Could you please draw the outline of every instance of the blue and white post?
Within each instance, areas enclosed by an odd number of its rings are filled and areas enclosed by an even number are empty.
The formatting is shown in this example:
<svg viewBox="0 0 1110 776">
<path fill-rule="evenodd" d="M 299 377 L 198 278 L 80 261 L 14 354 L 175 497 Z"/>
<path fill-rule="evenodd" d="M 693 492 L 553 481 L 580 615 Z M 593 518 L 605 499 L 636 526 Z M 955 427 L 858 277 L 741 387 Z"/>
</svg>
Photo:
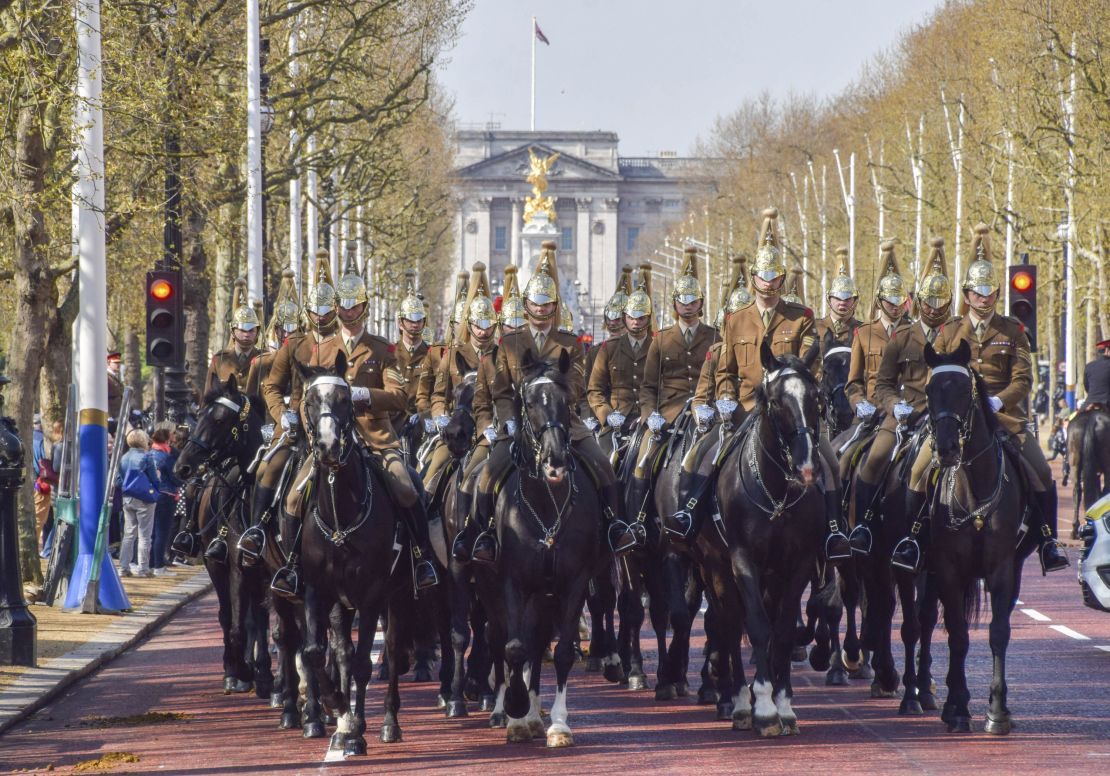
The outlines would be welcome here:
<svg viewBox="0 0 1110 776">
<path fill-rule="evenodd" d="M 79 483 L 79 551 L 64 605 L 68 609 L 81 607 L 91 580 L 99 579 L 97 609 L 115 612 L 131 608 L 109 554 L 103 551 L 98 571 L 94 574 L 94 550 L 106 491 L 107 469 L 107 321 L 105 239 L 105 188 L 101 99 L 102 79 L 99 0 L 76 0 L 76 28 L 78 45 L 77 98 L 74 121 L 77 134 L 76 179 L 73 190 L 79 270 L 79 314 L 78 430 L 80 478 Z"/>
</svg>

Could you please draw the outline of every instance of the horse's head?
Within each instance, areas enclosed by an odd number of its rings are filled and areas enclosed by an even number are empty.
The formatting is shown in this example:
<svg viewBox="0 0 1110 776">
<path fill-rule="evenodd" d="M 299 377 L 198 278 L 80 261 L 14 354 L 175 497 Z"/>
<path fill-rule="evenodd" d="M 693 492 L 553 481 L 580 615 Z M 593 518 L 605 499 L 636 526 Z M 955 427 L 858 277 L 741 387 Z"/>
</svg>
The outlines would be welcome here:
<svg viewBox="0 0 1110 776">
<path fill-rule="evenodd" d="M 454 388 L 453 397 L 453 410 L 448 423 L 442 430 L 441 436 L 451 456 L 456 459 L 462 458 L 473 446 L 476 424 L 473 414 L 473 402 L 477 380 L 477 372 L 471 369 L 461 354 L 457 350 L 455 354 L 457 371 L 464 377 Z"/>
<path fill-rule="evenodd" d="M 925 360 L 931 371 L 925 390 L 934 453 L 941 466 L 950 467 L 960 465 L 964 446 L 970 436 L 976 415 L 989 427 L 993 424 L 993 413 L 985 410 L 982 403 L 988 399 L 979 375 L 969 368 L 971 352 L 969 342 L 961 340 L 960 345 L 952 352 L 945 354 L 937 353 L 931 344 L 927 343 L 924 352 Z"/>
<path fill-rule="evenodd" d="M 815 483 L 818 461 L 818 431 L 820 419 L 820 390 L 810 370 L 816 355 L 814 349 L 807 353 L 805 360 L 793 356 L 775 357 L 766 339 L 761 343 L 760 352 L 764 375 L 757 397 L 774 431 L 786 450 L 788 464 L 801 482 L 807 486 Z"/>
<path fill-rule="evenodd" d="M 831 438 L 848 427 L 852 423 L 853 411 L 847 399 L 845 389 L 847 384 L 851 357 L 851 347 L 838 344 L 832 331 L 828 329 L 824 336 L 822 349 L 824 353 L 820 386 L 826 409 L 825 414 Z"/>
<path fill-rule="evenodd" d="M 564 480 L 571 462 L 569 429 L 571 421 L 569 389 L 567 376 L 572 364 L 569 353 L 563 349 L 556 364 L 552 365 L 536 359 L 529 349 L 522 358 L 522 379 L 519 410 L 522 421 L 520 432 L 523 449 L 534 456 L 537 469 L 541 469 L 548 482 L 556 484 Z"/>
<path fill-rule="evenodd" d="M 312 453 L 318 463 L 332 469 L 339 468 L 354 445 L 351 436 L 354 415 L 351 397 L 351 389 L 345 378 L 347 367 L 347 356 L 340 350 L 333 367 L 309 367 L 296 363 L 304 387 L 302 405 L 308 439 Z"/>
<path fill-rule="evenodd" d="M 225 382 L 217 382 L 204 399 L 204 408 L 200 413 L 195 426 L 175 465 L 175 474 L 182 479 L 188 479 L 203 466 L 235 455 L 237 447 L 246 434 L 251 410 L 250 400 L 246 394 L 240 392 L 235 374 L 230 374 Z"/>
</svg>

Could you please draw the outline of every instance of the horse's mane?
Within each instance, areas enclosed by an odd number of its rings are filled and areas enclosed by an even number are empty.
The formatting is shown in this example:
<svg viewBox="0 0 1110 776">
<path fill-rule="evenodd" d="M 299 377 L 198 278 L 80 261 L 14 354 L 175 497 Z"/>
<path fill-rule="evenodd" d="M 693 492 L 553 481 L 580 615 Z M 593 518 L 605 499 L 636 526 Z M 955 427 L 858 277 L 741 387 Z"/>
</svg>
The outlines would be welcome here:
<svg viewBox="0 0 1110 776">
<path fill-rule="evenodd" d="M 790 368 L 802 376 L 803 380 L 815 388 L 819 387 L 809 367 L 804 363 L 802 359 L 792 355 L 779 356 L 778 359 L 783 368 Z M 755 391 L 755 397 L 757 401 L 758 408 L 761 409 L 766 406 L 767 398 L 763 380 L 761 380 Z"/>
</svg>

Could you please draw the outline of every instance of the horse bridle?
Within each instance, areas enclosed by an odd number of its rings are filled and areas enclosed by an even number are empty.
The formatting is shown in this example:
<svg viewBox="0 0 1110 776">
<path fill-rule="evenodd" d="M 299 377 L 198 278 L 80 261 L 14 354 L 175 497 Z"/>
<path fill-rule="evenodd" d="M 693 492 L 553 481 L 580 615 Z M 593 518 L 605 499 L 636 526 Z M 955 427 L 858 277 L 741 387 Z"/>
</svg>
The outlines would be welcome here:
<svg viewBox="0 0 1110 776">
<path fill-rule="evenodd" d="M 804 435 L 810 439 L 815 455 L 819 454 L 817 431 L 807 426 L 798 426 L 790 434 L 784 434 L 776 419 L 778 413 L 770 413 L 771 425 L 785 455 L 788 469 L 793 470 L 793 462 L 790 444 L 793 440 Z M 791 375 L 802 376 L 797 370 L 789 367 L 785 367 L 771 372 L 765 372 L 763 383 L 769 409 L 774 409 L 778 403 L 772 397 L 768 389 L 772 383 L 783 377 Z M 788 478 L 795 479 L 790 472 L 784 471 Z"/>
<path fill-rule="evenodd" d="M 834 418 L 835 408 L 835 404 L 831 398 L 835 395 L 837 391 L 845 391 L 847 383 L 844 380 L 832 386 L 828 391 L 828 401 L 824 402 L 823 413 L 827 424 L 832 428 Z M 852 349 L 847 346 L 836 346 L 828 350 L 822 357 L 822 365 L 830 356 L 842 353 L 846 353 L 851 354 Z"/>
<path fill-rule="evenodd" d="M 977 391 L 976 382 L 968 368 L 963 366 L 952 364 L 938 366 L 932 369 L 930 380 L 938 374 L 949 373 L 961 374 L 970 380 L 970 397 L 966 414 L 961 414 L 950 410 L 934 413 L 931 407 L 928 408 L 928 431 L 931 438 L 936 439 L 936 423 L 945 419 L 951 419 L 957 424 L 959 445 L 959 458 L 953 468 L 961 466 L 964 448 L 972 433 L 974 416 L 974 409 L 977 398 Z"/>
<path fill-rule="evenodd" d="M 320 420 L 331 417 L 339 428 L 340 458 L 334 466 L 326 466 L 333 471 L 343 466 L 355 445 L 347 443 L 353 428 L 353 412 L 349 414 L 345 421 L 341 423 L 339 418 L 334 412 L 321 412 L 317 417 L 315 426 Z M 330 385 L 342 388 L 350 395 L 351 385 L 343 378 L 332 375 L 320 375 L 311 380 L 304 388 L 305 397 L 313 388 L 322 385 Z M 306 424 L 306 436 L 313 459 L 314 465 L 321 466 L 317 456 L 315 441 L 315 429 L 312 424 Z"/>
<path fill-rule="evenodd" d="M 523 439 L 531 448 L 533 452 L 532 461 L 533 478 L 538 478 L 541 463 L 540 458 L 540 442 L 544 434 L 550 431 L 559 431 L 563 432 L 562 450 L 568 462 L 568 467 L 572 472 L 575 467 L 574 458 L 570 453 L 571 444 L 569 434 L 557 420 L 553 418 L 545 422 L 538 430 L 534 428 L 529 418 L 525 398 L 525 392 L 528 388 L 542 384 L 554 384 L 553 380 L 545 374 L 522 383 L 519 392 L 519 396 L 521 408 L 521 432 Z"/>
<path fill-rule="evenodd" d="M 224 437 L 217 442 L 207 442 L 203 440 L 195 433 L 190 435 L 183 449 L 187 449 L 191 445 L 201 450 L 204 455 L 201 462 L 201 467 L 213 463 L 221 453 L 222 448 L 227 444 L 229 437 L 232 445 L 238 444 L 240 440 L 240 435 L 245 436 L 249 428 L 248 420 L 251 406 L 249 396 L 243 395 L 243 404 L 239 404 L 226 397 L 220 396 L 205 408 L 208 418 L 217 404 L 231 410 L 236 416 L 236 420 L 225 433 Z"/>
</svg>

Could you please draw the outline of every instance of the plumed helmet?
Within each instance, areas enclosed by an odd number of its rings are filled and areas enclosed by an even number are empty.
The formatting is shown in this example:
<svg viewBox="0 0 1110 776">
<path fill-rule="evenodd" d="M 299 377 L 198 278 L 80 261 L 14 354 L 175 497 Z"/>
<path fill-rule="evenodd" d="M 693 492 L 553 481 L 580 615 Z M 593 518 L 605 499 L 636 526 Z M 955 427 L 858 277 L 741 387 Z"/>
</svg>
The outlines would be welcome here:
<svg viewBox="0 0 1110 776">
<path fill-rule="evenodd" d="M 975 228 L 975 235 L 973 239 L 971 254 L 974 258 L 967 269 L 963 285 L 963 291 L 973 291 L 983 296 L 988 296 L 998 290 L 999 286 L 992 262 L 990 242 L 990 228 L 984 223 L 979 223 Z"/>
<path fill-rule="evenodd" d="M 405 271 L 406 290 L 398 308 L 397 316 L 399 320 L 407 320 L 415 323 L 424 322 L 426 318 L 426 311 L 423 301 L 417 293 L 416 286 L 416 273 L 413 268 Z"/>
<path fill-rule="evenodd" d="M 778 212 L 776 208 L 771 207 L 763 211 L 763 221 L 760 232 L 759 239 L 754 261 L 751 266 L 750 273 L 765 281 L 769 282 L 785 274 L 786 268 L 776 231 Z"/>
<path fill-rule="evenodd" d="M 857 288 L 853 278 L 849 275 L 847 266 L 849 250 L 847 246 L 842 246 L 836 250 L 839 267 L 837 275 L 830 284 L 826 295 L 845 301 L 859 296 Z"/>
<path fill-rule="evenodd" d="M 552 241 L 545 241 L 542 245 L 540 258 L 534 271 L 525 288 L 525 299 L 533 304 L 544 305 L 559 300 L 556 261 L 556 244 Z M 550 317 L 556 315 L 553 310 Z"/>
<path fill-rule="evenodd" d="M 518 328 L 523 327 L 526 322 L 524 305 L 518 285 L 518 270 L 516 266 L 508 265 L 505 269 L 505 280 L 500 313 L 500 324 Z"/>
<path fill-rule="evenodd" d="M 559 302 L 559 329 L 565 332 L 574 333 L 574 322 L 573 315 L 564 300 Z"/>
<path fill-rule="evenodd" d="M 640 275 L 636 282 L 635 290 L 628 296 L 623 309 L 623 314 L 635 318 L 652 315 L 653 309 L 651 295 L 651 263 L 644 263 L 639 266 Z"/>
<path fill-rule="evenodd" d="M 456 290 L 450 320 L 451 325 L 456 325 L 466 319 L 466 305 L 468 293 L 469 277 L 469 273 L 461 271 L 457 273 L 456 282 Z"/>
<path fill-rule="evenodd" d="M 483 329 L 491 328 L 496 324 L 498 316 L 490 296 L 489 285 L 486 274 L 486 264 L 477 261 L 472 267 L 469 280 L 466 304 L 466 319 L 467 326 L 461 334 L 461 340 L 466 341 L 470 340 L 469 323 Z"/>
<path fill-rule="evenodd" d="M 906 285 L 900 273 L 895 254 L 895 243 L 892 239 L 881 244 L 882 267 L 879 280 L 876 287 L 876 300 L 885 301 L 894 305 L 904 304 L 908 297 Z"/>
<path fill-rule="evenodd" d="M 620 319 L 624 313 L 624 309 L 630 295 L 633 291 L 632 275 L 633 271 L 632 265 L 625 265 L 622 269 L 622 274 L 615 292 L 606 304 L 604 310 L 605 318 L 612 321 Z"/>
<path fill-rule="evenodd" d="M 672 302 L 684 304 L 688 304 L 703 299 L 704 295 L 698 279 L 697 260 L 697 247 L 689 246 L 684 251 L 683 263 L 676 279 L 672 293 Z"/>
<path fill-rule="evenodd" d="M 338 305 L 345 310 L 349 310 L 361 305 L 365 305 L 359 319 L 365 318 L 369 311 L 367 288 L 363 277 L 359 274 L 355 265 L 353 250 L 347 256 L 346 268 L 336 284 L 335 288 Z"/>
<path fill-rule="evenodd" d="M 299 306 L 297 302 L 297 297 L 294 274 L 292 269 L 285 269 L 282 274 L 282 278 L 271 318 L 269 329 L 281 331 L 283 336 L 296 331 L 299 327 Z"/>
<path fill-rule="evenodd" d="M 782 297 L 783 300 L 797 304 L 805 305 L 802 295 L 802 283 L 803 269 L 796 267 L 791 270 L 791 278 L 786 292 Z"/>
<path fill-rule="evenodd" d="M 725 294 L 717 318 L 719 326 L 723 321 L 725 315 L 729 315 L 745 307 L 753 302 L 753 297 L 748 287 L 746 269 L 747 257 L 742 254 L 732 258 L 733 270 L 729 285 L 725 288 Z"/>
<path fill-rule="evenodd" d="M 235 282 L 233 293 L 231 324 L 232 328 L 250 331 L 258 328 L 260 324 L 257 313 L 247 298 L 247 280 L 239 277 Z"/>
<path fill-rule="evenodd" d="M 305 299 L 305 310 L 322 316 L 334 311 L 337 303 L 336 292 L 331 280 L 329 260 L 329 256 L 327 250 L 320 250 L 316 252 L 314 274 L 314 285 Z"/>
<path fill-rule="evenodd" d="M 952 284 L 947 274 L 944 247 L 944 239 L 940 237 L 931 239 L 931 252 L 929 262 L 920 283 L 916 299 L 934 308 L 945 309 L 951 304 L 952 294 Z"/>
</svg>

